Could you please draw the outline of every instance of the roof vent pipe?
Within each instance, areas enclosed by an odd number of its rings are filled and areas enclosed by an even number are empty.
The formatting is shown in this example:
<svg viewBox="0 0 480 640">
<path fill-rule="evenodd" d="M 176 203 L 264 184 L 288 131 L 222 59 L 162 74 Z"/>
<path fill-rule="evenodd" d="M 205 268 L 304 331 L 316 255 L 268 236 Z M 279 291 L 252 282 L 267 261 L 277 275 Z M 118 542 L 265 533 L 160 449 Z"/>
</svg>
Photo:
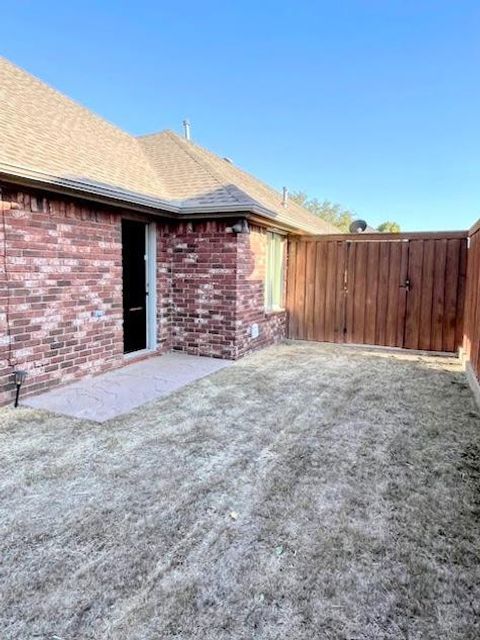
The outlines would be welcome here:
<svg viewBox="0 0 480 640">
<path fill-rule="evenodd" d="M 184 119 L 186 120 L 183 120 L 184 134 L 184 136 L 186 140 L 190 140 L 191 138 L 191 131 L 190 122 L 188 119 Z"/>
<path fill-rule="evenodd" d="M 288 202 L 288 189 L 287 187 L 283 187 L 283 195 L 282 204 L 285 208 L 287 206 Z"/>
</svg>

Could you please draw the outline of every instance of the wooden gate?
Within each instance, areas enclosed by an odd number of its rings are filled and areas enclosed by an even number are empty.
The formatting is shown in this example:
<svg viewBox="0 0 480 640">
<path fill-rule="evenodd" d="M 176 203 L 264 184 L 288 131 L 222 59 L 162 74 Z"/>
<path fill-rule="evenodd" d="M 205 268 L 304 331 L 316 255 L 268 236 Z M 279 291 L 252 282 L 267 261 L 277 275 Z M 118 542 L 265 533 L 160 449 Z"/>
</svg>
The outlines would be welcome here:
<svg viewBox="0 0 480 640">
<path fill-rule="evenodd" d="M 436 351 L 454 352 L 462 345 L 467 243 L 467 232 L 441 232 L 434 233 L 364 234 L 296 238 L 289 241 L 287 292 L 287 309 L 289 313 L 289 338 L 332 342 L 389 346 Z"/>
</svg>

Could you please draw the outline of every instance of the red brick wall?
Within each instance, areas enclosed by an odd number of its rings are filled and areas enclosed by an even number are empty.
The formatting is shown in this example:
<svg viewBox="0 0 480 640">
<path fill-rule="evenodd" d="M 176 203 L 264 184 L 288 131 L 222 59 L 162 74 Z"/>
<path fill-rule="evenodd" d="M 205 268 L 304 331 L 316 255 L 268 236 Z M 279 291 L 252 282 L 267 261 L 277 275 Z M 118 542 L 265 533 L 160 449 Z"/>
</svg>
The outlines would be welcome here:
<svg viewBox="0 0 480 640">
<path fill-rule="evenodd" d="M 160 351 L 164 352 L 171 349 L 172 290 L 172 278 L 171 249 L 169 237 L 165 230 L 168 229 L 168 225 L 160 223 L 156 223 L 157 233 L 157 256 L 156 254 L 157 267 L 156 271 L 157 275 L 156 287 L 157 305 L 157 341 Z"/>
<path fill-rule="evenodd" d="M 22 391 L 22 395 L 36 392 L 123 365 L 126 361 L 123 352 L 122 270 L 121 261 L 121 212 L 107 210 L 77 202 L 57 199 L 33 193 L 19 193 L 3 188 L 0 223 L 0 404 L 11 401 L 13 392 L 12 372 L 16 368 L 28 370 L 28 375 Z M 157 235 L 158 353 L 170 349 L 169 287 L 170 265 L 163 239 Z"/>
<path fill-rule="evenodd" d="M 167 236 L 171 254 L 171 334 L 172 348 L 194 354 L 227 358 L 235 358 L 236 318 L 236 282 L 237 236 L 232 233 L 226 222 L 208 221 L 190 222 L 163 227 L 161 234 Z"/>
<path fill-rule="evenodd" d="M 124 364 L 122 323 L 121 212 L 31 192 L 19 192 L 3 187 L 0 215 L 0 405 L 13 399 L 12 371 L 16 368 L 23 368 L 30 372 L 21 394 L 37 392 L 88 375 L 92 375 Z M 207 221 L 191 223 L 157 223 L 157 353 L 173 348 L 196 354 L 234 359 L 250 351 L 276 341 L 284 336 L 285 314 L 265 314 L 263 302 L 263 286 L 265 254 L 265 233 L 257 227 L 251 234 L 234 234 L 228 222 Z M 260 336 L 253 340 L 248 332 L 252 322 L 260 325 Z"/>
<path fill-rule="evenodd" d="M 264 306 L 264 287 L 266 256 L 266 231 L 258 227 L 252 227 L 249 234 L 234 234 L 230 222 L 209 221 L 179 224 L 174 227 L 165 227 L 161 232 L 168 237 L 172 259 L 172 307 L 171 314 L 172 348 L 194 354 L 235 359 L 249 352 L 277 342 L 285 337 L 286 312 L 266 313 Z M 252 324 L 258 324 L 259 336 L 253 339 L 250 334 Z"/>
<path fill-rule="evenodd" d="M 238 239 L 238 261 L 237 284 L 237 321 L 236 358 L 249 352 L 277 342 L 284 338 L 286 334 L 286 311 L 265 312 L 264 297 L 264 286 L 266 262 L 267 236 L 266 230 L 260 227 L 252 226 L 249 234 L 239 234 Z M 252 338 L 250 334 L 251 326 L 255 323 L 259 328 L 259 334 L 257 338 Z"/>
<path fill-rule="evenodd" d="M 11 194 L 3 192 L 3 201 L 16 201 L 18 208 L 4 211 L 6 238 L 2 237 L 2 251 L 7 255 L 2 260 L 4 275 L 7 270 L 8 288 L 9 326 L 5 326 L 0 363 L 0 402 L 11 396 L 11 371 L 16 367 L 28 370 L 29 374 L 25 386 L 25 392 L 33 392 L 89 374 L 93 374 L 119 363 L 122 357 L 121 252 L 120 233 L 116 215 L 103 213 L 72 203 L 33 197 L 27 194 Z M 100 318 L 95 317 L 96 309 L 105 314 Z"/>
<path fill-rule="evenodd" d="M 5 252 L 6 245 L 3 221 L 2 203 L 0 200 L 0 404 L 7 401 L 6 390 L 10 382 L 11 374 L 11 369 L 8 356 L 9 350 L 10 338 L 8 332 L 7 320 L 9 303 L 7 276 L 5 269 L 7 258 Z M 5 209 L 5 217 L 7 212 Z"/>
</svg>

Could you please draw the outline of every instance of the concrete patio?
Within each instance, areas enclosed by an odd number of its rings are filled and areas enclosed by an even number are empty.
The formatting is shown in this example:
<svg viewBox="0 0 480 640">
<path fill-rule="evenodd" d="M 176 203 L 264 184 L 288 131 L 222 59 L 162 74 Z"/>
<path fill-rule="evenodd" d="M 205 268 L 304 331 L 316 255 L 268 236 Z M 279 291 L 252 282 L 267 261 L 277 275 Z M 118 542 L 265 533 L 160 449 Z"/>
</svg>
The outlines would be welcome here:
<svg viewBox="0 0 480 640">
<path fill-rule="evenodd" d="M 231 365 L 231 361 L 188 355 L 181 353 L 170 353 L 138 362 L 93 378 L 85 379 L 62 388 L 52 390 L 24 400 L 21 404 L 32 408 L 46 410 L 76 418 L 85 419 L 101 423 L 126 413 L 146 403 L 166 396 L 174 391 L 210 374 Z"/>
</svg>

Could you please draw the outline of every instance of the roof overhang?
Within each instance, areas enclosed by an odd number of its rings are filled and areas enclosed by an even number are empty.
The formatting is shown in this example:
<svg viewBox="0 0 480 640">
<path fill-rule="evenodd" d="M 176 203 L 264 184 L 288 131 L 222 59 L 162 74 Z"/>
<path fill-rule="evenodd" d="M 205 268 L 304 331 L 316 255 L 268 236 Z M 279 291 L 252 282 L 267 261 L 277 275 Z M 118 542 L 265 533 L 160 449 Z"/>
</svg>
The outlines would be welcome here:
<svg viewBox="0 0 480 640">
<path fill-rule="evenodd" d="M 315 230 L 309 231 L 278 221 L 276 213 L 254 202 L 236 203 L 220 205 L 171 201 L 114 187 L 109 185 L 67 177 L 59 176 L 29 168 L 0 162 L 0 179 L 11 184 L 36 188 L 101 204 L 118 207 L 169 219 L 186 220 L 213 218 L 226 218 L 240 216 L 245 217 L 252 222 L 263 226 L 274 227 L 289 233 L 304 235 L 314 234 Z"/>
<path fill-rule="evenodd" d="M 14 184 L 37 187 L 52 192 L 70 195 L 97 202 L 103 202 L 120 206 L 132 205 L 136 208 L 140 207 L 142 210 L 146 208 L 170 214 L 178 213 L 178 208 L 165 200 L 120 189 L 99 183 L 87 182 L 77 179 L 55 175 L 25 167 L 21 167 L 0 162 L 0 178 Z"/>
</svg>

